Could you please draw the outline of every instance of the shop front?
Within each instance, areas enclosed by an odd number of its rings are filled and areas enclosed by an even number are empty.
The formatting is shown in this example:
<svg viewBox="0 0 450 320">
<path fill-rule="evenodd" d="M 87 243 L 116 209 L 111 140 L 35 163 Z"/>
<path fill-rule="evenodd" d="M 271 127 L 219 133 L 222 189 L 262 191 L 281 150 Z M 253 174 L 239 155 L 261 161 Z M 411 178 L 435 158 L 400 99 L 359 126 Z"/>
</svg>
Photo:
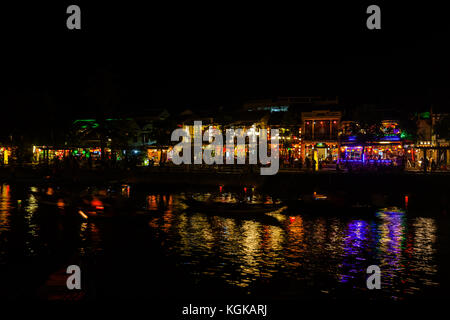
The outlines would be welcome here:
<svg viewBox="0 0 450 320">
<path fill-rule="evenodd" d="M 337 142 L 319 142 L 315 143 L 309 143 L 305 144 L 305 158 L 315 159 L 317 167 L 320 163 L 327 164 L 332 164 L 337 162 L 338 156 L 338 150 L 339 150 Z"/>
<path fill-rule="evenodd" d="M 357 166 L 404 166 L 406 157 L 405 153 L 405 149 L 400 141 L 398 142 L 391 142 L 382 141 L 378 142 L 374 142 L 363 145 L 354 144 L 342 145 L 340 151 L 339 163 L 341 164 Z"/>
<path fill-rule="evenodd" d="M 413 146 L 412 151 L 408 150 L 412 155 L 409 168 L 414 169 L 423 169 L 424 163 L 428 164 L 428 170 L 448 170 L 450 167 L 450 143 L 446 142 L 441 142 L 438 144 L 428 141 L 420 141 L 415 145 Z"/>
<path fill-rule="evenodd" d="M 85 160 L 89 160 L 90 157 L 93 160 L 101 160 L 101 147 L 83 148 L 62 148 L 47 146 L 33 146 L 33 158 L 32 162 L 35 164 L 43 163 L 44 162 L 51 163 L 57 161 L 61 161 L 69 157 L 72 157 L 80 161 Z M 105 156 L 107 160 L 111 158 L 111 148 L 104 148 Z"/>
<path fill-rule="evenodd" d="M 12 152 L 12 148 L 10 147 L 0 147 L 0 165 L 5 165 L 9 164 Z"/>
<path fill-rule="evenodd" d="M 149 166 L 160 165 L 161 163 L 165 163 L 170 161 L 172 160 L 173 152 L 173 147 L 169 147 L 166 146 L 158 148 L 156 147 L 152 147 L 147 149 L 147 159 L 144 160 L 144 164 L 145 166 Z M 178 152 L 181 152 L 181 149 L 178 149 Z"/>
<path fill-rule="evenodd" d="M 33 155 L 32 162 L 33 164 L 37 164 L 43 162 L 52 162 L 56 160 L 62 160 L 67 157 L 68 157 L 70 153 L 70 149 L 63 149 L 44 146 L 33 146 Z"/>
</svg>

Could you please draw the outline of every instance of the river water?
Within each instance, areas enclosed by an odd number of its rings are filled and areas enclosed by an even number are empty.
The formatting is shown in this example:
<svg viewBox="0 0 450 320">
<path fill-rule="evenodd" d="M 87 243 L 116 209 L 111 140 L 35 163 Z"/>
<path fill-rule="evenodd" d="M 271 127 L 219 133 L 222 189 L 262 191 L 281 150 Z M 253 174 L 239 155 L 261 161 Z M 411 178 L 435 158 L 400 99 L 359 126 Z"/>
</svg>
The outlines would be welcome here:
<svg viewBox="0 0 450 320">
<path fill-rule="evenodd" d="M 69 210 L 64 197 L 57 198 L 61 188 L 35 185 L 18 186 L 3 184 L 0 188 L 0 279 L 4 284 L 1 295 L 11 298 L 34 297 L 51 274 L 76 260 L 91 271 L 88 292 L 93 298 L 105 295 L 139 297 L 147 292 L 141 287 L 152 285 L 161 289 L 158 294 L 182 297 L 190 292 L 199 296 L 217 297 L 233 294 L 251 297 L 262 297 L 282 299 L 328 299 L 351 298 L 400 300 L 427 297 L 447 297 L 448 281 L 447 273 L 449 248 L 448 233 L 448 217 L 441 212 L 410 212 L 403 206 L 351 216 L 329 212 L 303 213 L 301 209 L 267 213 L 268 219 L 249 218 L 245 219 L 184 210 L 183 193 L 133 192 L 133 187 L 120 187 L 116 194 L 132 200 L 146 218 L 129 224 L 99 220 L 67 219 Z M 381 290 L 368 290 L 366 284 L 366 268 L 371 265 L 378 265 L 381 271 Z M 78 193 L 90 196 L 90 201 L 97 201 L 94 194 L 109 192 L 108 188 L 91 188 Z M 218 199 L 225 202 L 234 201 L 236 194 L 224 192 L 219 194 Z M 274 202 L 270 195 L 252 195 L 253 201 Z M 44 201 L 45 196 L 57 199 L 55 207 Z M 115 285 L 106 285 L 113 274 Z M 196 196 L 208 196 L 205 191 Z"/>
</svg>

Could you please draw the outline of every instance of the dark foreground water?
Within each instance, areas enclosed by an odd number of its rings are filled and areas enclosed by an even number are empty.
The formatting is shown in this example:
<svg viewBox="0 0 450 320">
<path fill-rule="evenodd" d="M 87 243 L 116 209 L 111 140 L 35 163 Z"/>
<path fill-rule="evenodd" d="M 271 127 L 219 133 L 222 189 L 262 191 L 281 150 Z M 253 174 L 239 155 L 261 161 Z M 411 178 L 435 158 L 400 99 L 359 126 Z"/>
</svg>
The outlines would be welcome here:
<svg viewBox="0 0 450 320">
<path fill-rule="evenodd" d="M 0 189 L 0 295 L 11 299 L 28 298 L 59 298 L 64 290 L 56 288 L 67 265 L 79 264 L 83 271 L 83 299 L 160 297 L 189 298 L 218 298 L 235 296 L 276 299 L 336 299 L 343 298 L 399 300 L 421 298 L 448 298 L 449 219 L 445 213 L 434 209 L 422 212 L 409 212 L 404 206 L 349 216 L 341 213 L 323 212 L 303 213 L 301 209 L 269 213 L 262 217 L 244 219 L 184 210 L 183 193 L 133 192 L 132 188 L 120 188 L 116 191 L 117 197 L 131 198 L 133 203 L 145 218 L 134 221 L 78 219 L 67 205 L 67 193 L 78 194 L 98 206 L 105 204 L 96 196 L 113 193 L 113 189 L 67 190 L 53 186 L 18 186 L 3 184 Z M 382 290 L 368 290 L 366 286 L 366 268 L 371 265 L 378 265 L 381 270 Z M 223 192 L 219 198 L 223 201 L 234 201 L 236 194 Z M 269 196 L 255 196 L 255 201 L 273 201 Z"/>
</svg>

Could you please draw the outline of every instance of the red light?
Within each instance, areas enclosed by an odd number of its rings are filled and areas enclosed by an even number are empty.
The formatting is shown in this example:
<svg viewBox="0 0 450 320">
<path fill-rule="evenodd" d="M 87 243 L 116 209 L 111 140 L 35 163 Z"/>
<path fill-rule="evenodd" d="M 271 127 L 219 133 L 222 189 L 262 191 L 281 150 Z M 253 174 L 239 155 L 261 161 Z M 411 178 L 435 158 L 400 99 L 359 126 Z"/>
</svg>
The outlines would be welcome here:
<svg viewBox="0 0 450 320">
<path fill-rule="evenodd" d="M 103 205 L 102 201 L 101 201 L 97 199 L 93 199 L 91 202 L 91 205 L 94 207 L 103 206 Z"/>
<path fill-rule="evenodd" d="M 295 221 L 296 218 L 292 216 L 288 219 L 290 219 L 290 223 L 291 222 Z"/>
<path fill-rule="evenodd" d="M 220 192 L 222 192 L 222 188 L 224 187 L 220 186 L 219 188 Z"/>
<path fill-rule="evenodd" d="M 245 186 L 244 188 L 244 192 L 247 192 L 247 188 Z"/>
</svg>

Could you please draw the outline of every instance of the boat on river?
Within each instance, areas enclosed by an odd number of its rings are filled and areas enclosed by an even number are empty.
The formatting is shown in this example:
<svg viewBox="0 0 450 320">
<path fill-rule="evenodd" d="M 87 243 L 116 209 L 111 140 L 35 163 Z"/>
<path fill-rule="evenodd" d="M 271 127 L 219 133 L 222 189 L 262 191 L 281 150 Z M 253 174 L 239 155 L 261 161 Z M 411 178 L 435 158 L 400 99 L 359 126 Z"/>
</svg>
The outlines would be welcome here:
<svg viewBox="0 0 450 320">
<path fill-rule="evenodd" d="M 271 212 L 281 210 L 285 207 L 280 203 L 263 204 L 261 203 L 237 202 L 222 202 L 209 200 L 203 201 L 197 200 L 192 197 L 188 197 L 182 201 L 188 206 L 190 210 L 194 210 L 199 211 L 204 213 L 225 214 L 248 215 L 262 214 Z"/>
</svg>

